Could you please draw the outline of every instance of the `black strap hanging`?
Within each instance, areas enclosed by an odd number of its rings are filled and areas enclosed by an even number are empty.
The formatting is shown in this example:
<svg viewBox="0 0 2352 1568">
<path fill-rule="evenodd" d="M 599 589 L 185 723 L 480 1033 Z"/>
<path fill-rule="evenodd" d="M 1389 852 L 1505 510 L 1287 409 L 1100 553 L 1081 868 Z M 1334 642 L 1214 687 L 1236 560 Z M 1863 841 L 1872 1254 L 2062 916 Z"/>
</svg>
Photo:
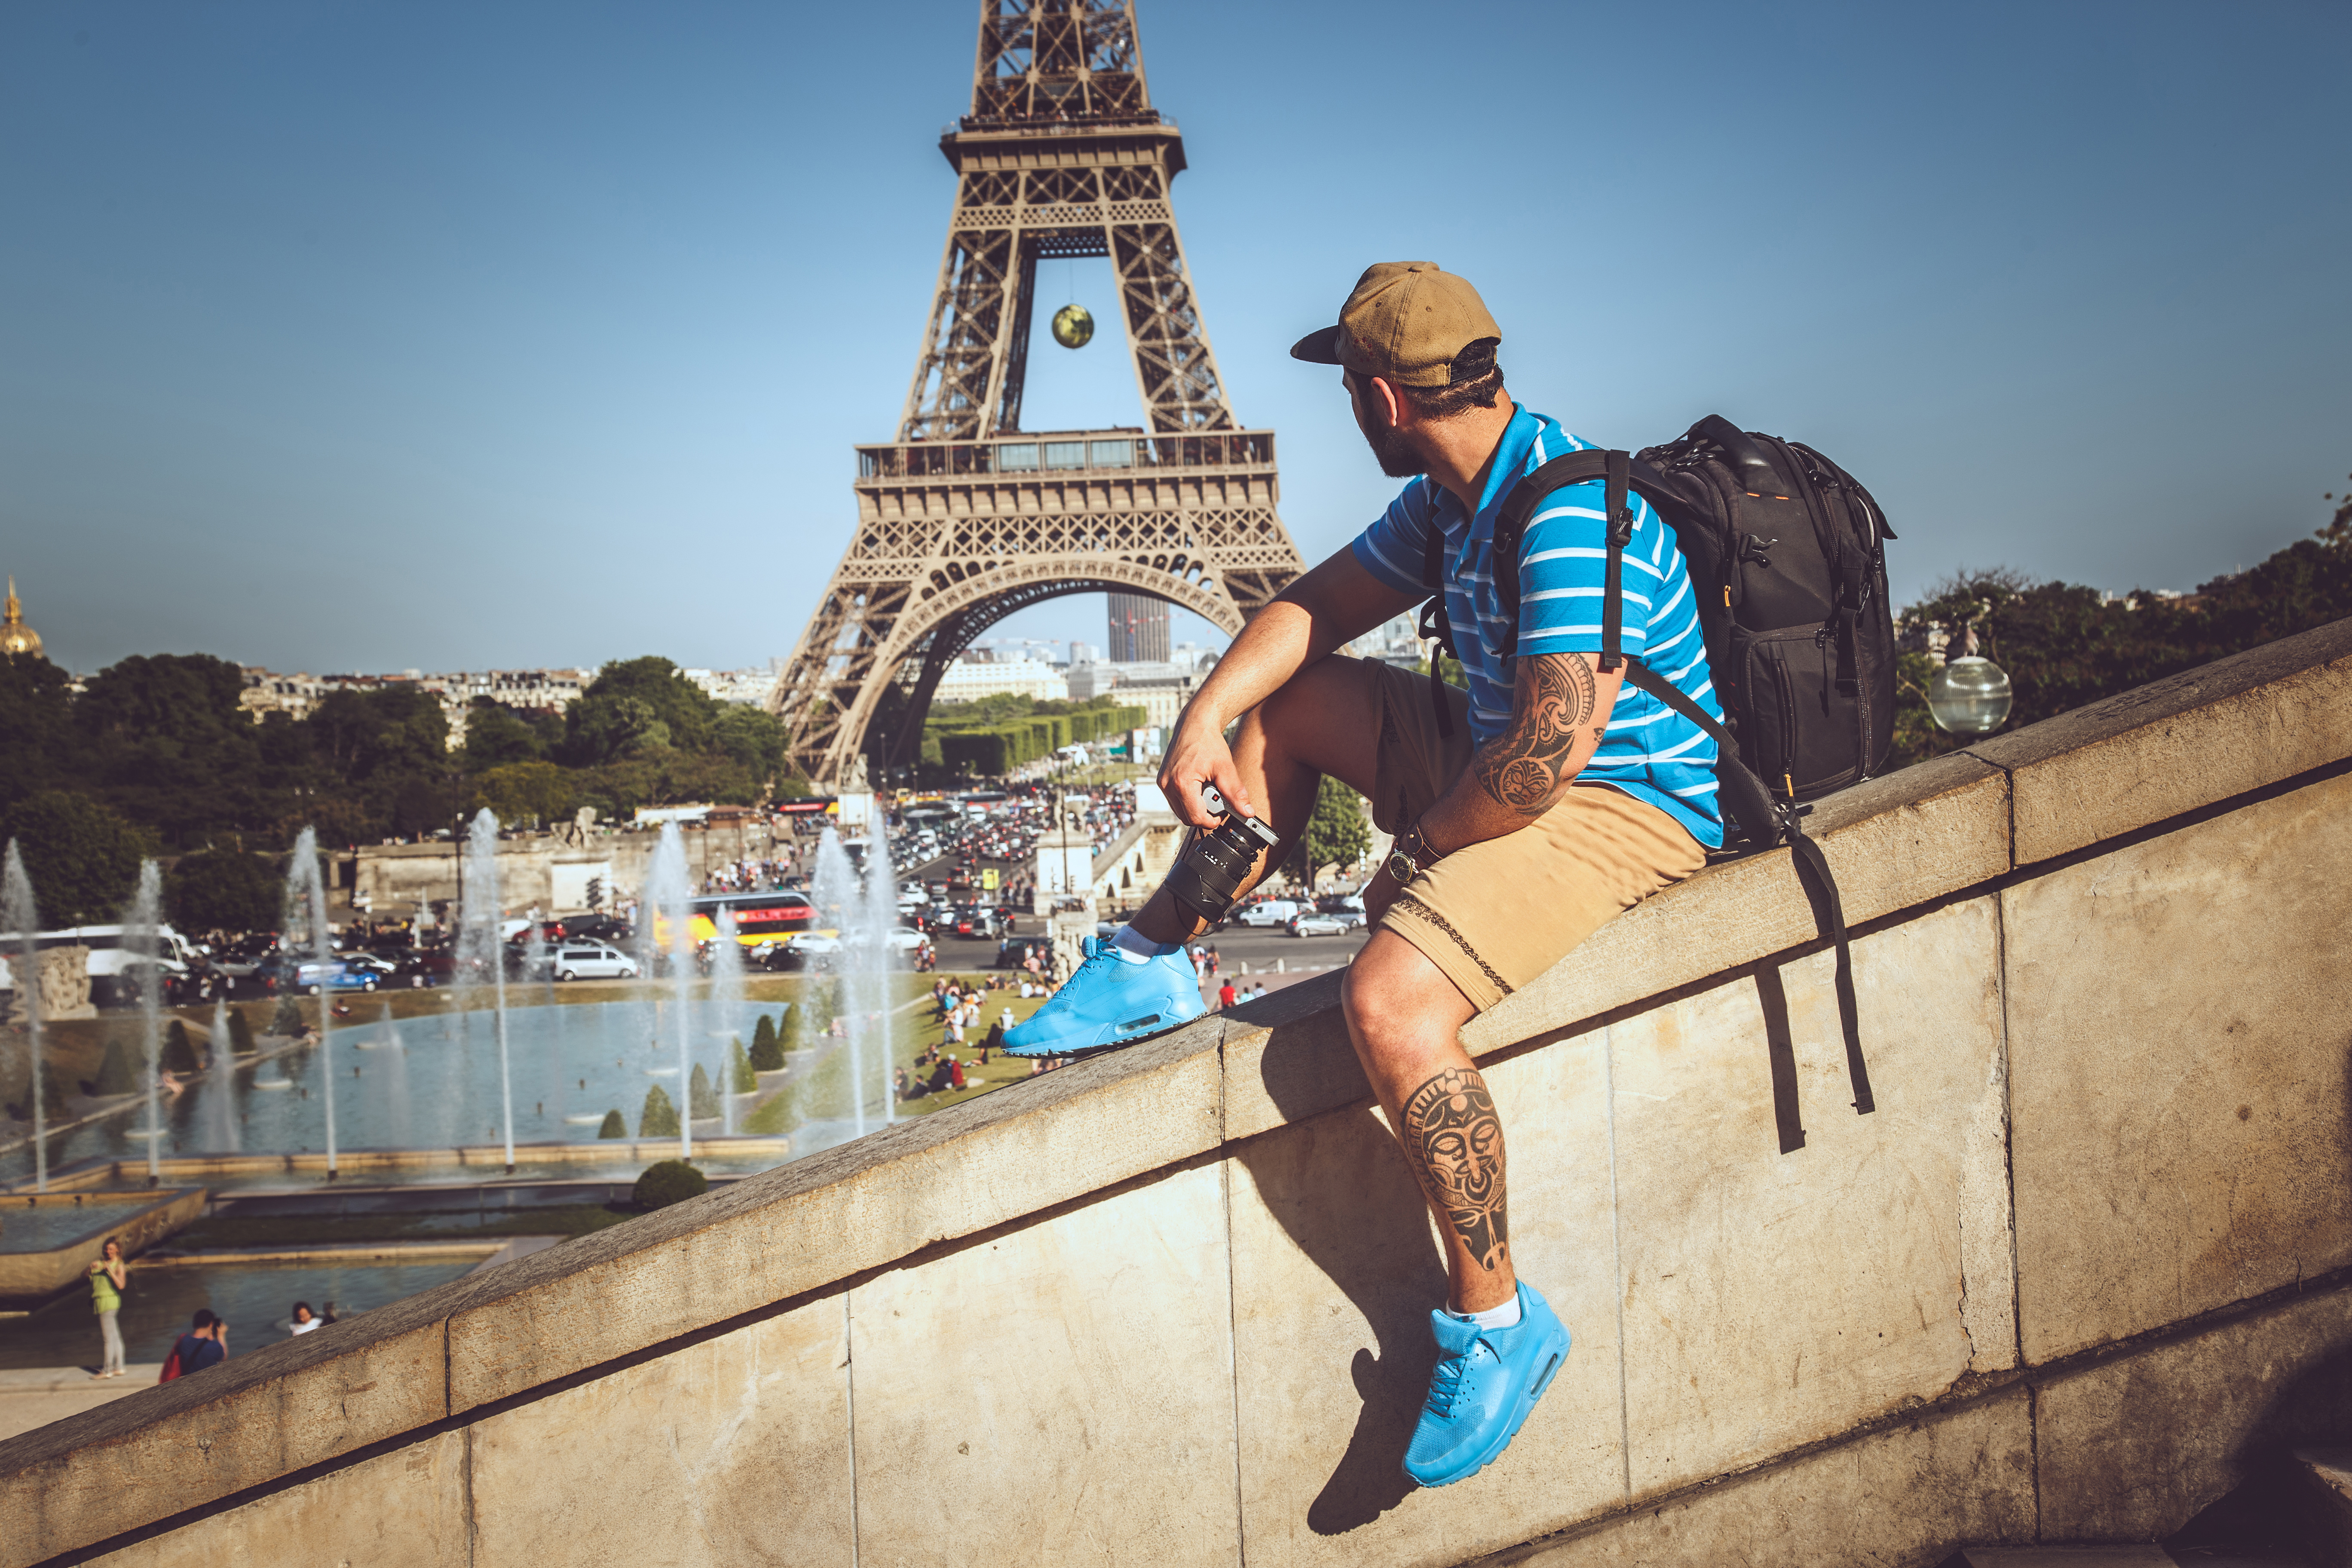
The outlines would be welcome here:
<svg viewBox="0 0 2352 1568">
<path fill-rule="evenodd" d="M 1422 607 L 1417 635 L 1433 643 L 1428 658 L 1431 699 L 1439 735 L 1449 740 L 1453 733 L 1453 722 L 1441 669 L 1440 652 L 1459 660 L 1446 605 L 1444 569 L 1444 538 L 1434 515 L 1428 521 L 1429 533 L 1425 543 L 1423 584 L 1433 590 L 1432 598 Z"/>
</svg>

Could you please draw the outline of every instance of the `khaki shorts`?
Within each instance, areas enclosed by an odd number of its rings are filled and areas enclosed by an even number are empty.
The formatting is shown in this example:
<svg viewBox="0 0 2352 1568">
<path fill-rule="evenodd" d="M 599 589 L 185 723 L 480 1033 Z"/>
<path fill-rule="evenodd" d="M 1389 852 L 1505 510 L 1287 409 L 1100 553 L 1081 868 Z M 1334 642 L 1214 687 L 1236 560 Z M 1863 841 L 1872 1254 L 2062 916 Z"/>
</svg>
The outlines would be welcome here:
<svg viewBox="0 0 2352 1568">
<path fill-rule="evenodd" d="M 1457 849 L 1409 883 L 1380 921 L 1427 956 L 1480 1012 L 1540 975 L 1597 929 L 1643 899 L 1698 871 L 1706 863 L 1705 848 L 1667 812 L 1603 784 L 1578 784 L 1541 817 L 1517 832 Z M 1447 687 L 1453 734 L 1439 736 L 1427 678 L 1366 659 L 1366 678 L 1377 685 L 1382 716 L 1372 817 L 1381 829 L 1393 835 L 1425 812 L 1469 766 L 1474 751 L 1465 692 Z"/>
</svg>

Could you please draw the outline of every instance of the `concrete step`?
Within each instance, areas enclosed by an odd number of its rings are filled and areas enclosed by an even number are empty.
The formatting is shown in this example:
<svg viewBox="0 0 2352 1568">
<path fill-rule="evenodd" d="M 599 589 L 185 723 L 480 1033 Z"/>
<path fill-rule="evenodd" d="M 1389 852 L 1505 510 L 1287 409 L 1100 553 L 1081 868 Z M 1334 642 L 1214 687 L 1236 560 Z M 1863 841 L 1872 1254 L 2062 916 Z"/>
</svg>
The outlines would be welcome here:
<svg viewBox="0 0 2352 1568">
<path fill-rule="evenodd" d="M 2352 1447 L 2298 1447 L 2292 1452 L 2293 1471 L 2299 1493 L 2300 1512 L 2309 1560 L 2315 1568 L 2352 1568 Z"/>
</svg>

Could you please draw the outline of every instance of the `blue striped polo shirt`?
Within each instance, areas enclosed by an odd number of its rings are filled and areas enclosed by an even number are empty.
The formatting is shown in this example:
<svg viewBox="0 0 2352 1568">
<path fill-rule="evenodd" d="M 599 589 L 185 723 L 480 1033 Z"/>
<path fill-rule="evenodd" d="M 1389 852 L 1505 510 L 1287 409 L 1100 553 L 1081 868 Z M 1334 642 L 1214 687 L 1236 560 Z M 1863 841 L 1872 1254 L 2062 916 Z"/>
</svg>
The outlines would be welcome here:
<svg viewBox="0 0 2352 1568">
<path fill-rule="evenodd" d="M 1549 418 L 1517 406 L 1494 457 L 1476 515 L 1465 521 L 1456 497 L 1425 476 L 1414 479 L 1351 547 L 1357 559 L 1379 580 L 1400 592 L 1428 592 L 1421 578 L 1431 528 L 1443 534 L 1447 612 L 1460 643 L 1473 737 L 1482 746 L 1507 730 L 1514 701 L 1514 672 L 1491 648 L 1490 638 L 1504 621 L 1493 579 L 1492 535 L 1499 506 L 1518 480 L 1557 456 L 1591 447 Z M 1522 544 L 1517 647 L 1522 654 L 1600 653 L 1606 557 L 1602 482 L 1596 480 L 1551 491 L 1532 516 Z M 1603 742 L 1578 782 L 1607 784 L 1667 811 L 1704 846 L 1720 847 L 1724 836 L 1717 801 L 1716 744 L 1705 731 L 1658 700 L 1629 684 L 1620 689 Z M 1713 690 L 1691 580 L 1673 532 L 1639 495 L 1628 493 L 1636 525 L 1623 554 L 1622 645 L 1717 720 L 1723 715 Z"/>
</svg>

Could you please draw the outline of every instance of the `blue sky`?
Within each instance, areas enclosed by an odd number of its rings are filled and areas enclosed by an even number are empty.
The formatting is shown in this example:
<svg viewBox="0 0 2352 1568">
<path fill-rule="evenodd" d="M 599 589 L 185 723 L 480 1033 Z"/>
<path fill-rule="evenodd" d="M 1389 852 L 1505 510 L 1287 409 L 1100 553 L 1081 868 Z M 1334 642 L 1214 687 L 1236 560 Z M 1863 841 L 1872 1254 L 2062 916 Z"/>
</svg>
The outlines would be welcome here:
<svg viewBox="0 0 2352 1568">
<path fill-rule="evenodd" d="M 310 671 L 585 663 L 655 650 L 689 664 L 741 665 L 788 652 L 848 534 L 853 444 L 893 432 L 929 300 L 953 185 L 935 137 L 966 104 L 977 8 L 964 0 L 854 8 L 771 4 L 14 3 L 0 10 L 0 555 L 59 662 L 89 670 L 131 652 L 195 651 Z M 1388 496 L 1328 375 L 1285 357 L 1372 259 L 1428 258 L 1474 279 L 1506 330 L 1503 362 L 1518 397 L 1609 445 L 1664 440 L 1709 411 L 1822 447 L 1870 484 L 1891 513 L 1898 600 L 1958 566 L 2000 563 L 2105 587 L 2188 587 L 2308 534 L 2352 466 L 2352 131 L 2340 111 L 2352 11 L 2339 5 L 1434 6 L 1141 1 L 1141 34 L 1155 105 L 1183 127 L 1191 165 L 1173 193 L 1208 322 L 1238 415 L 1279 432 L 1285 519 L 1310 559 L 1340 547 Z M 1033 353 L 1028 426 L 1136 423 L 1137 399 L 1114 324 L 1086 351 Z M 1101 640 L 1097 599 L 1028 611 L 1005 634 Z M 1041 279 L 1115 323 L 1106 262 Z"/>
</svg>

